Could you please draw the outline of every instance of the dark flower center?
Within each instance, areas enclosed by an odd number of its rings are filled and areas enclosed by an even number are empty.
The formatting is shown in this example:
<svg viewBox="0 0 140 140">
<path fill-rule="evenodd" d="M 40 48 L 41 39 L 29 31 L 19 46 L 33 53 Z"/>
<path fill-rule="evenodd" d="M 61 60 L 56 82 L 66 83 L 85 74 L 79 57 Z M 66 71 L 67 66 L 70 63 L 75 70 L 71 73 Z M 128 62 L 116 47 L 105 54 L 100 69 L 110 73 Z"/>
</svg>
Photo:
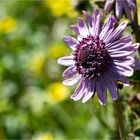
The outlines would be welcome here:
<svg viewBox="0 0 140 140">
<path fill-rule="evenodd" d="M 74 58 L 76 62 L 75 64 L 77 69 L 78 73 L 87 78 L 91 78 L 96 76 L 100 76 L 101 72 L 103 71 L 107 64 L 111 59 L 106 48 L 105 47 L 105 43 L 101 40 L 100 40 L 98 36 L 90 36 L 86 38 L 83 38 L 80 42 L 76 47 L 76 49 L 74 53 L 75 57 Z"/>
</svg>

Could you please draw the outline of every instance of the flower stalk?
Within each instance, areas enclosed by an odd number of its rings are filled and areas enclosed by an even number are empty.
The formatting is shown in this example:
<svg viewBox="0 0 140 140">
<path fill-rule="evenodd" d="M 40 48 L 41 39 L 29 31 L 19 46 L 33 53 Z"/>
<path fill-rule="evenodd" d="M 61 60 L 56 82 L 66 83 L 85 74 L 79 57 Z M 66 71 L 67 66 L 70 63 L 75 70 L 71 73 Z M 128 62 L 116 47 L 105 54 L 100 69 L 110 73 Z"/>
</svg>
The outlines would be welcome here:
<svg viewBox="0 0 140 140">
<path fill-rule="evenodd" d="M 114 101 L 115 103 L 115 109 L 117 122 L 120 136 L 121 140 L 126 140 L 126 136 L 123 122 L 123 118 L 122 120 L 123 117 L 120 104 L 120 100 L 118 99 Z"/>
</svg>

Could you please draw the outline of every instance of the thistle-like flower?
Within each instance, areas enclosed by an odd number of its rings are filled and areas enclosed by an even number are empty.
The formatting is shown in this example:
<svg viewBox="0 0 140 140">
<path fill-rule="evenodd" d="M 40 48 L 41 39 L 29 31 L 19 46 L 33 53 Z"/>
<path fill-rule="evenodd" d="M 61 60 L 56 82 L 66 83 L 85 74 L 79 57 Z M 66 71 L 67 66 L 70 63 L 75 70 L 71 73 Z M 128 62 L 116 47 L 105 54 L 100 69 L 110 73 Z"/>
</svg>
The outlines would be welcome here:
<svg viewBox="0 0 140 140">
<path fill-rule="evenodd" d="M 115 1 L 115 13 L 117 18 L 120 19 L 122 15 L 123 10 L 124 11 L 126 16 L 130 21 L 131 22 L 133 21 L 132 16 L 132 11 L 134 15 L 137 11 L 137 8 L 135 0 L 106 0 L 104 9 L 106 13 L 110 11 L 113 4 Z"/>
<path fill-rule="evenodd" d="M 102 105 L 106 104 L 107 92 L 107 88 L 110 93 L 113 100 L 118 99 L 118 96 L 116 82 L 119 81 L 123 83 L 124 85 L 129 86 L 129 81 L 124 77 L 133 75 L 133 70 L 131 66 L 134 62 L 133 57 L 129 56 L 139 48 L 139 43 L 132 44 L 132 40 L 130 36 L 121 37 L 124 30 L 127 25 L 127 22 L 122 22 L 116 29 L 115 25 L 117 21 L 114 16 L 109 16 L 103 25 L 101 23 L 101 16 L 98 10 L 95 10 L 91 16 L 87 12 L 83 11 L 83 13 L 87 20 L 87 25 L 82 18 L 79 17 L 78 20 L 77 25 L 71 25 L 71 27 L 77 35 L 77 39 L 69 36 L 63 37 L 63 41 L 72 49 L 72 54 L 69 56 L 62 57 L 58 59 L 58 63 L 65 66 L 69 67 L 64 71 L 62 75 L 65 79 L 63 82 L 66 85 L 70 86 L 75 84 L 79 81 L 79 84 L 76 89 L 74 94 L 70 97 L 75 101 L 82 99 L 83 104 L 92 97 L 96 92 L 99 100 Z"/>
</svg>

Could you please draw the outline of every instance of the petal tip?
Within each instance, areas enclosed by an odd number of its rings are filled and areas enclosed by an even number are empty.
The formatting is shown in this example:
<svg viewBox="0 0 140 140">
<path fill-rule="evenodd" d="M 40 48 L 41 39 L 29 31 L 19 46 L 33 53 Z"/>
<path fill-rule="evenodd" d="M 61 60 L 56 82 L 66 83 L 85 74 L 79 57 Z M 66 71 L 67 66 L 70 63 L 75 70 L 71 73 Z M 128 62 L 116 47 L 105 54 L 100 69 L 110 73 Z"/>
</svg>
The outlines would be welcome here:
<svg viewBox="0 0 140 140">
<path fill-rule="evenodd" d="M 62 83 L 66 86 L 71 86 L 71 84 L 67 82 L 66 81 L 65 79 Z"/>
<path fill-rule="evenodd" d="M 82 100 L 82 103 L 86 103 L 88 101 Z"/>
<path fill-rule="evenodd" d="M 58 64 L 61 64 L 61 58 L 58 58 L 57 61 Z"/>
<path fill-rule="evenodd" d="M 83 12 L 84 16 L 87 12 L 84 10 L 82 10 L 82 14 Z"/>
<path fill-rule="evenodd" d="M 97 9 L 92 10 L 97 13 L 99 13 L 99 10 Z"/>
<path fill-rule="evenodd" d="M 125 21 L 121 23 L 125 25 L 123 26 L 127 26 L 128 22 L 129 21 Z"/>
<path fill-rule="evenodd" d="M 116 101 L 119 97 L 118 96 L 111 99 L 115 100 L 113 101 Z"/>
<path fill-rule="evenodd" d="M 98 98 L 99 101 L 102 106 L 106 105 L 105 104 L 105 101 L 102 101 Z"/>
<path fill-rule="evenodd" d="M 140 43 L 136 43 L 132 45 L 134 48 L 138 49 L 140 45 Z"/>
</svg>

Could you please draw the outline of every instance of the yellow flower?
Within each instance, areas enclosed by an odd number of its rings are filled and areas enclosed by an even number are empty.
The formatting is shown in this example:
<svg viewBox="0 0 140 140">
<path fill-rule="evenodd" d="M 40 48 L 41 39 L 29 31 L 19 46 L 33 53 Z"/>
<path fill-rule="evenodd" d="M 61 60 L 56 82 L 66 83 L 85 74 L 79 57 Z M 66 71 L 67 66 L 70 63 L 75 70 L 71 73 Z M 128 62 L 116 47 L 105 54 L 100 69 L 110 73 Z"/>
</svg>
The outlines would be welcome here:
<svg viewBox="0 0 140 140">
<path fill-rule="evenodd" d="M 140 25 L 140 0 L 137 0 L 137 4 L 138 12 L 138 19 Z"/>
<path fill-rule="evenodd" d="M 48 57 L 51 58 L 58 58 L 64 55 L 68 52 L 68 49 L 65 45 L 64 47 L 64 43 L 57 42 L 55 43 L 51 46 L 49 48 L 48 53 Z"/>
<path fill-rule="evenodd" d="M 42 135 L 41 135 L 36 138 L 32 139 L 35 140 L 54 140 L 54 139 L 51 133 L 46 133 Z"/>
<path fill-rule="evenodd" d="M 16 20 L 12 17 L 6 17 L 2 19 L 0 19 L 0 33 L 8 33 L 13 31 L 16 27 Z"/>
<path fill-rule="evenodd" d="M 58 103 L 64 100 L 68 97 L 69 93 L 69 91 L 67 87 L 60 83 L 56 83 L 58 82 L 54 83 L 53 83 L 48 86 L 48 91 L 46 95 L 47 97 L 47 102 L 51 103 L 52 104 Z"/>
<path fill-rule="evenodd" d="M 44 0 L 44 5 L 49 8 L 52 12 L 54 16 L 59 16 L 66 15 L 70 17 L 78 15 L 77 14 L 77 13 L 74 9 L 74 4 L 73 6 L 72 0 Z"/>
<path fill-rule="evenodd" d="M 30 65 L 30 69 L 31 71 L 36 73 L 40 73 L 44 65 L 45 61 L 45 56 L 42 52 L 38 52 L 34 54 L 31 61 Z"/>
</svg>

